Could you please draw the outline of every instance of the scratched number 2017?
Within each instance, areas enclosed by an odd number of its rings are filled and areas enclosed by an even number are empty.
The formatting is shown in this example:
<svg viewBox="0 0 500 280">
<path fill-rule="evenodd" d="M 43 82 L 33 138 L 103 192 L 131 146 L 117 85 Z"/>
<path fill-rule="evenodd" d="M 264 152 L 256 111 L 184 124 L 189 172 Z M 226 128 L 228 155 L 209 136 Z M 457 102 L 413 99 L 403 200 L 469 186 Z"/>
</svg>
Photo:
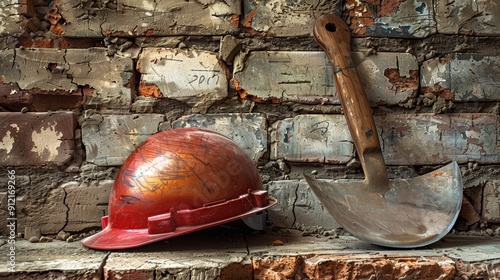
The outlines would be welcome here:
<svg viewBox="0 0 500 280">
<path fill-rule="evenodd" d="M 219 81 L 220 78 L 218 74 L 214 74 L 210 76 L 202 75 L 195 75 L 197 74 L 193 75 L 192 76 L 189 81 L 189 84 L 205 85 L 209 85 L 213 84 L 217 85 Z"/>
</svg>

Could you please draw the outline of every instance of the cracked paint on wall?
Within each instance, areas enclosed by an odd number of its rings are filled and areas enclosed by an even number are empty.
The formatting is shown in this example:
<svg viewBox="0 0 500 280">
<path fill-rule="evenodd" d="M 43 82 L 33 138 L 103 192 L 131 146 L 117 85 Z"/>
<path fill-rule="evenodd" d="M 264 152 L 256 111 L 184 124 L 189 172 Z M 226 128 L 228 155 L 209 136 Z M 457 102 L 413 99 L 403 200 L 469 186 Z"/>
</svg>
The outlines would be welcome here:
<svg viewBox="0 0 500 280">
<path fill-rule="evenodd" d="M 456 34 L 479 35 L 483 36 L 492 35 L 496 35 L 500 26 L 499 4 L 497 1 L 483 0 L 477 0 L 473 1 L 467 0 L 458 0 L 450 1 L 440 0 L 438 1 L 434 1 L 434 5 L 436 12 L 436 16 L 438 32 L 446 34 Z"/>
<path fill-rule="evenodd" d="M 74 0 L 59 0 L 58 8 L 66 24 L 62 26 L 64 36 L 85 37 L 93 37 L 116 36 L 126 37 L 135 36 L 166 36 L 176 34 L 203 35 L 223 35 L 238 29 L 234 24 L 234 17 L 239 18 L 241 5 L 239 0 L 211 1 L 160 1 L 148 0 L 144 1 L 134 0 L 126 0 L 118 2 L 87 1 L 83 2 Z M 82 30 L 82 25 L 87 27 Z"/>
<path fill-rule="evenodd" d="M 1 2 L 3 4 L 0 10 L 0 34 L 2 35 L 6 34 L 15 35 L 19 35 L 22 33 L 22 29 L 19 23 L 22 17 L 21 13 L 22 9 L 23 11 L 21 1 L 15 0 L 5 0 Z"/>
<path fill-rule="evenodd" d="M 281 180 L 277 181 L 272 181 L 266 184 L 266 188 L 271 196 L 276 198 L 280 203 L 268 210 L 269 218 L 273 225 L 285 228 L 292 228 L 296 226 L 316 226 L 320 223 L 323 228 L 336 228 L 340 226 L 321 204 L 308 185 L 305 180 Z"/>
<path fill-rule="evenodd" d="M 82 130 L 82 141 L 85 146 L 86 156 L 87 161 L 100 166 L 120 166 L 135 149 L 135 148 L 150 136 L 158 131 L 158 127 L 164 120 L 164 114 L 144 114 L 122 115 L 108 115 L 92 114 L 85 117 L 81 124 Z"/>
<path fill-rule="evenodd" d="M 496 78 L 500 73 L 500 59 L 496 56 L 488 56 L 473 54 L 459 53 L 450 54 L 443 58 L 436 58 L 424 62 L 421 67 L 421 91 L 424 93 L 432 93 L 442 96 L 447 99 L 457 102 L 486 101 L 500 101 L 500 96 L 498 93 L 500 89 L 500 82 Z"/>
<path fill-rule="evenodd" d="M 460 163 L 466 163 L 470 161 L 486 164 L 497 162 L 499 158 L 498 154 L 500 149 L 499 117 L 493 114 L 445 114 L 441 115 L 423 114 L 416 115 L 402 115 L 398 118 L 393 116 L 377 116 L 375 119 L 378 124 L 382 148 L 387 164 L 396 165 L 435 164 L 453 161 Z"/>
<path fill-rule="evenodd" d="M 313 2 L 297 0 L 272 0 L 268 1 L 250 0 L 243 0 L 244 12 L 242 23 L 248 33 L 270 36 L 299 36 L 310 35 L 316 18 L 322 14 L 340 14 L 341 1 L 331 1 L 321 0 Z"/>
<path fill-rule="evenodd" d="M 500 123 L 500 118 L 493 114 L 445 114 L 441 115 L 425 114 L 411 115 L 407 114 L 399 115 L 394 114 L 388 115 L 374 116 L 385 161 L 389 165 L 436 165 L 452 161 L 456 161 L 461 164 L 471 161 L 484 164 L 493 164 L 499 160 L 500 146 L 500 131 L 498 127 Z M 344 117 L 340 115 L 300 115 L 293 118 L 285 119 L 274 123 L 271 135 L 270 156 L 272 160 L 281 159 L 296 162 L 325 162 L 335 164 L 345 164 L 354 158 L 354 147 Z"/>
<path fill-rule="evenodd" d="M 172 122 L 172 128 L 178 128 L 193 127 L 204 128 L 218 132 L 229 138 L 239 145 L 253 162 L 257 163 L 267 150 L 267 133 L 266 120 L 264 115 L 255 113 L 246 113 L 242 114 L 234 113 L 228 114 L 197 114 L 184 116 Z"/>
<path fill-rule="evenodd" d="M 333 164 L 345 164 L 354 157 L 354 147 L 343 116 L 339 115 L 299 115 L 294 118 L 284 119 L 273 124 L 273 129 L 271 136 L 270 156 L 272 160 L 280 159 L 297 162 L 321 162 Z"/>
<path fill-rule="evenodd" d="M 141 75 L 141 80 L 139 86 L 139 93 L 145 96 L 153 96 L 161 98 L 166 97 L 166 98 L 178 100 L 192 106 L 194 112 L 205 112 L 214 102 L 222 100 L 228 96 L 228 86 L 226 72 L 215 53 L 207 51 L 185 50 L 158 48 L 145 48 L 141 54 L 137 63 L 137 69 Z"/>
<path fill-rule="evenodd" d="M 85 106 L 94 108 L 101 106 L 112 109 L 130 108 L 132 100 L 132 91 L 129 85 L 135 79 L 132 59 L 118 56 L 114 57 L 108 57 L 106 48 L 76 49 L 61 50 L 55 49 L 36 49 L 20 48 L 20 49 L 0 51 L 0 56 L 13 63 L 11 64 L 1 65 L 3 83 L 11 85 L 11 90 L 17 90 L 21 93 L 28 91 L 35 104 L 39 103 L 36 98 L 41 95 L 50 97 L 55 96 L 52 100 L 57 103 L 56 98 L 70 108 L 78 106 L 83 102 Z M 39 109 L 43 110 L 43 103 Z"/>
<path fill-rule="evenodd" d="M 234 68 L 233 81 L 242 98 L 250 99 L 257 102 L 268 102 L 277 103 L 289 101 L 312 104 L 340 104 L 332 69 L 324 52 L 308 51 L 279 52 L 267 51 L 255 51 L 244 57 L 239 58 L 239 66 Z M 401 104 L 417 93 L 418 87 L 418 64 L 416 59 L 413 55 L 406 53 L 398 53 L 380 52 L 375 55 L 367 56 L 360 52 L 353 52 L 353 61 L 364 85 L 367 97 L 372 104 Z M 388 77 L 384 77 L 385 71 L 389 71 Z"/>
</svg>

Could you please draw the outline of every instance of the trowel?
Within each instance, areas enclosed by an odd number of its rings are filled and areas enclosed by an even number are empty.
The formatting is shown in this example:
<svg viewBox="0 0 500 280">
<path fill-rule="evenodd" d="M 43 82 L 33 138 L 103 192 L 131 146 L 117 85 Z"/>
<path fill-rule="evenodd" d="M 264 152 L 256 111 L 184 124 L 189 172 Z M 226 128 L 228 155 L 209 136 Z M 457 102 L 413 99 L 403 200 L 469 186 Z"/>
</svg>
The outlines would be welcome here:
<svg viewBox="0 0 500 280">
<path fill-rule="evenodd" d="M 317 19 L 314 28 L 314 36 L 327 55 L 334 72 L 337 89 L 349 130 L 365 175 L 365 180 L 350 180 L 346 179 L 331 181 L 317 179 L 304 174 L 307 182 L 322 204 L 340 225 L 354 236 L 362 240 L 378 245 L 396 248 L 411 248 L 425 246 L 439 240 L 451 230 L 460 211 L 463 193 L 461 173 L 457 163 L 452 162 L 427 174 L 409 179 L 389 179 L 371 109 L 351 58 L 350 43 L 351 39 L 349 27 L 342 19 L 332 15 L 324 15 Z"/>
</svg>

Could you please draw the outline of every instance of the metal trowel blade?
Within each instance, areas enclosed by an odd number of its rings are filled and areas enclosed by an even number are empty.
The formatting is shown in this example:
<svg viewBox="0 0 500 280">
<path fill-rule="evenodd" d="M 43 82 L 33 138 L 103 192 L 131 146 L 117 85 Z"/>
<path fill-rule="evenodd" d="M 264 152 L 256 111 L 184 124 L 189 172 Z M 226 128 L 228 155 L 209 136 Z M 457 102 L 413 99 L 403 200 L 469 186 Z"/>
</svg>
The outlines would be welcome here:
<svg viewBox="0 0 500 280">
<path fill-rule="evenodd" d="M 451 230 L 457 218 L 461 207 L 462 197 L 462 180 L 460 170 L 456 162 L 452 162 L 446 166 L 424 175 L 409 179 L 389 180 L 389 190 L 384 193 L 369 193 L 370 188 L 365 181 L 357 180 L 338 180 L 334 181 L 318 180 L 304 174 L 307 182 L 322 204 L 340 225 L 349 232 L 359 239 L 378 245 L 397 248 L 411 248 L 425 246 L 439 240 Z"/>
</svg>

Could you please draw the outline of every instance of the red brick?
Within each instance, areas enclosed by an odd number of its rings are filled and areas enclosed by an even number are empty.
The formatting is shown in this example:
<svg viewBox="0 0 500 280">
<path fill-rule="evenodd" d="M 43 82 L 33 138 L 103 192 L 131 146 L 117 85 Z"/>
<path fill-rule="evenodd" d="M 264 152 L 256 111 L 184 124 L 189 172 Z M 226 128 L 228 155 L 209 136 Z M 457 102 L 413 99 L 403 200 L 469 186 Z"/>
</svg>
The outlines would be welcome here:
<svg viewBox="0 0 500 280">
<path fill-rule="evenodd" d="M 32 105 L 34 110 L 38 112 L 51 111 L 80 108 L 83 104 L 83 96 L 80 90 L 70 92 L 53 92 L 33 94 L 33 101 Z"/>
<path fill-rule="evenodd" d="M 51 164 L 62 165 L 72 159 L 74 150 L 74 132 L 76 124 L 73 112 L 60 112 L 58 113 L 0 113 L 0 156 L 3 160 L 0 162 L 0 166 L 23 166 Z"/>
<path fill-rule="evenodd" d="M 424 258 L 414 257 L 402 257 L 388 255 L 382 256 L 362 256 L 317 256 L 305 259 L 304 272 L 310 279 L 372 279 L 403 279 L 415 277 L 419 279 L 454 279 L 455 273 L 455 264 L 451 259 L 440 257 L 428 257 Z"/>
<path fill-rule="evenodd" d="M 135 280 L 150 279 L 154 279 L 154 274 L 155 276 L 154 270 L 140 270 L 136 269 L 124 270 L 117 271 L 107 270 L 105 269 L 104 275 L 104 279 L 107 280 Z"/>
<path fill-rule="evenodd" d="M 15 84 L 11 83 L 5 84 L 0 84 L 0 106 L 10 111 L 21 111 L 22 107 L 26 107 L 31 110 L 33 109 L 31 105 L 33 97 L 28 91 L 22 90 Z"/>
<path fill-rule="evenodd" d="M 500 180 L 494 180 L 486 183 L 483 193 L 483 197 L 482 218 L 486 221 L 490 223 L 500 223 Z"/>
<path fill-rule="evenodd" d="M 254 279 L 294 279 L 300 267 L 303 266 L 303 260 L 301 256 L 285 256 L 274 258 L 270 257 L 266 258 L 258 258 L 253 260 Z"/>
</svg>

